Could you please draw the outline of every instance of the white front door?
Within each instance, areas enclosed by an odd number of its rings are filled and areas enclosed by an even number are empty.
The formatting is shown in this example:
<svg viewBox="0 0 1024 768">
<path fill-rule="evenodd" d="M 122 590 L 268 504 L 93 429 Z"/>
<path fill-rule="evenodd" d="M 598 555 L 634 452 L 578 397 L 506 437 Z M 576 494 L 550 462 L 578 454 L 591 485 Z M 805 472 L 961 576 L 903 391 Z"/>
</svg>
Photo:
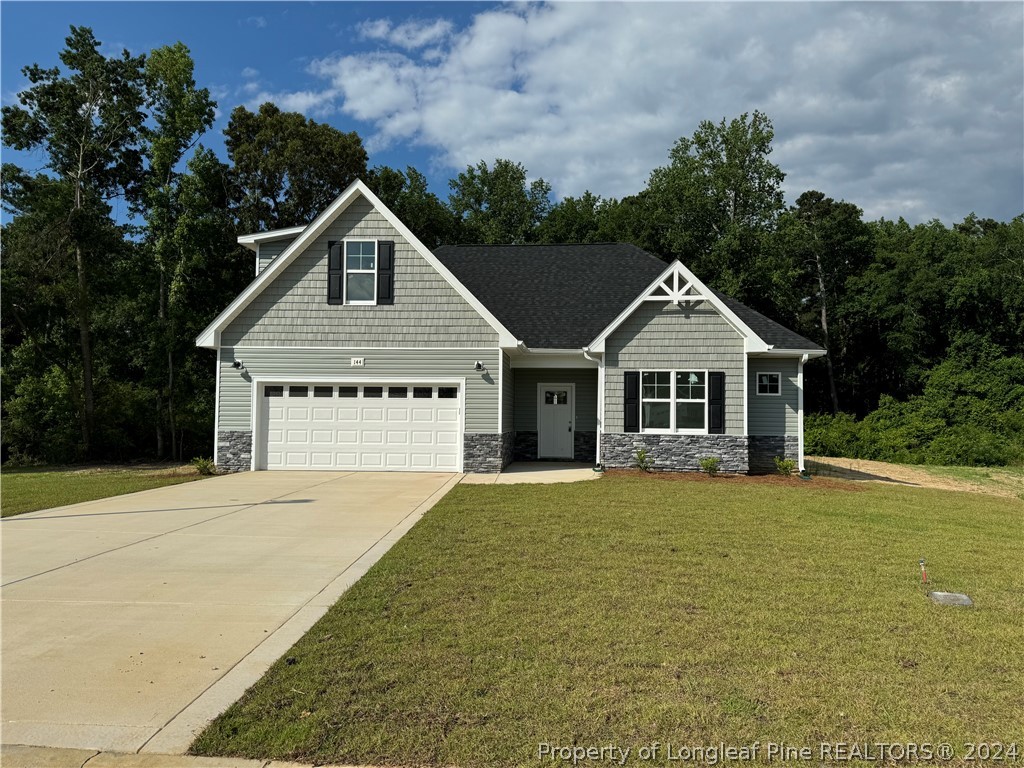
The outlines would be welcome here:
<svg viewBox="0 0 1024 768">
<path fill-rule="evenodd" d="M 553 458 L 572 459 L 574 442 L 574 384 L 538 384 L 538 458 Z"/>
</svg>

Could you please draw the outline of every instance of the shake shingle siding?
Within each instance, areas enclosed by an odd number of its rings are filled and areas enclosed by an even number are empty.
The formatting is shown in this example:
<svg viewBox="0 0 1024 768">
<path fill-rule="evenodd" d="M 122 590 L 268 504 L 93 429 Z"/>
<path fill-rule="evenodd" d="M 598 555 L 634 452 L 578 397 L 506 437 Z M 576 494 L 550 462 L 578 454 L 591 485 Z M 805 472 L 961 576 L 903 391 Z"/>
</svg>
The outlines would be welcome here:
<svg viewBox="0 0 1024 768">
<path fill-rule="evenodd" d="M 707 303 L 686 307 L 658 302 L 645 302 L 607 338 L 605 356 L 606 372 L 605 432 L 623 432 L 623 371 L 628 370 L 696 370 L 721 371 L 725 373 L 725 417 L 726 435 L 743 435 L 743 387 L 744 341 L 738 332 Z"/>
<path fill-rule="evenodd" d="M 222 343 L 226 346 L 295 346 L 402 347 L 429 346 L 442 347 L 497 346 L 497 334 L 487 323 L 400 235 L 366 200 L 360 199 L 353 202 L 336 221 L 261 292 L 223 332 Z M 329 241 L 339 241 L 347 237 L 395 241 L 395 298 L 393 306 L 347 306 L 327 304 L 327 254 Z"/>
</svg>

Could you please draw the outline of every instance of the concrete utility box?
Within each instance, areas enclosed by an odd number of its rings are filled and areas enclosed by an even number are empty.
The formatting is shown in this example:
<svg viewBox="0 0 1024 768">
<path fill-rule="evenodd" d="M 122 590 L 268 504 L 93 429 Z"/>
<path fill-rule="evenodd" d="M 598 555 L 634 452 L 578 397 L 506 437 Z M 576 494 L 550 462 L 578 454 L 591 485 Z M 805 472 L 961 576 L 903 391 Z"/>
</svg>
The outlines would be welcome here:
<svg viewBox="0 0 1024 768">
<path fill-rule="evenodd" d="M 942 605 L 965 606 L 972 606 L 974 602 L 965 594 L 933 591 L 928 593 L 928 596 L 935 602 Z"/>
</svg>

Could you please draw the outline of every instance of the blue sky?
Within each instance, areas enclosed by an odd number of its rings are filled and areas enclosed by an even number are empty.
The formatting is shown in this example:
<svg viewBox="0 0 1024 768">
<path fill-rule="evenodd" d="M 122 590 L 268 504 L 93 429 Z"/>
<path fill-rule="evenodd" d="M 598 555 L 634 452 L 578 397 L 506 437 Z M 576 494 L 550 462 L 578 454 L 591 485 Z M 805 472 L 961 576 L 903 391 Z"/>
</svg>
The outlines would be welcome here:
<svg viewBox="0 0 1024 768">
<path fill-rule="evenodd" d="M 193 51 L 197 81 L 219 101 L 218 122 L 202 141 L 223 154 L 221 131 L 233 106 L 270 101 L 363 136 L 373 165 L 415 166 L 427 175 L 435 192 L 447 195 L 447 180 L 470 163 L 507 156 L 552 183 L 557 197 L 590 191 L 616 197 L 637 192 L 677 138 L 692 134 L 698 123 L 760 109 L 773 119 L 776 131 L 774 159 L 786 173 L 787 202 L 811 188 L 860 205 L 868 218 L 958 221 L 971 212 L 1004 220 L 1024 212 L 1024 5 L 1017 3 L 565 3 L 551 4 L 431 3 L 94 3 L 0 3 L 0 97 L 8 105 L 25 82 L 20 70 L 27 62 L 54 65 L 69 24 L 90 26 L 111 54 L 125 47 L 137 54 L 180 39 Z M 42 161 L 5 150 L 3 158 L 36 168 Z"/>
</svg>

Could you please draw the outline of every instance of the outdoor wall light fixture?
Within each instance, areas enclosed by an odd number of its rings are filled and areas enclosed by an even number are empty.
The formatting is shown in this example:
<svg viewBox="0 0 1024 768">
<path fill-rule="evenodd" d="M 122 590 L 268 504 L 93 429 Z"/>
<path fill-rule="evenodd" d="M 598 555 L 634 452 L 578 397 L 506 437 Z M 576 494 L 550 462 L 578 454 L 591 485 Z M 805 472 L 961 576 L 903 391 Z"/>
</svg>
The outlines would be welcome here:
<svg viewBox="0 0 1024 768">
<path fill-rule="evenodd" d="M 486 367 L 482 361 L 476 361 L 475 363 L 474 370 L 477 372 L 481 372 L 486 371 Z"/>
<path fill-rule="evenodd" d="M 232 363 L 232 367 L 237 370 L 245 370 L 244 362 L 240 360 L 236 360 Z"/>
</svg>

